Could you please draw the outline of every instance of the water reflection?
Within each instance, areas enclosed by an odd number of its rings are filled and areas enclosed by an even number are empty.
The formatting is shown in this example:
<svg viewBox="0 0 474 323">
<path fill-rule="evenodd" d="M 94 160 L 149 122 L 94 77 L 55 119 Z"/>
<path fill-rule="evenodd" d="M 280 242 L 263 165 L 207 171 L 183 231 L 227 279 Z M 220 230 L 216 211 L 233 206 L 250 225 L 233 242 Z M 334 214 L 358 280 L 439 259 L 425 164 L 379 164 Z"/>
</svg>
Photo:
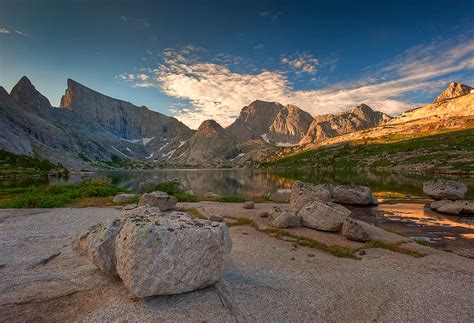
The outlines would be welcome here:
<svg viewBox="0 0 474 323">
<path fill-rule="evenodd" d="M 308 169 L 274 170 L 252 169 L 200 169 L 178 170 L 132 171 L 100 171 L 89 176 L 96 177 L 108 177 L 113 183 L 136 191 L 139 182 L 148 179 L 156 179 L 160 180 L 174 177 L 178 177 L 184 181 L 189 189 L 193 190 L 197 194 L 203 194 L 210 191 L 223 195 L 239 195 L 251 198 L 266 195 L 275 200 L 289 200 L 289 189 L 295 180 L 301 180 L 316 183 L 329 182 L 333 183 L 365 185 L 371 187 L 374 192 L 397 197 L 423 196 L 422 183 L 428 180 L 439 178 L 450 178 L 445 176 L 422 174 L 410 174 L 392 173 L 363 170 L 345 169 L 320 171 Z M 457 178 L 470 187 L 469 195 L 474 198 L 474 177 L 469 177 Z M 70 175 L 68 182 L 76 183 L 82 180 L 84 176 Z"/>
</svg>

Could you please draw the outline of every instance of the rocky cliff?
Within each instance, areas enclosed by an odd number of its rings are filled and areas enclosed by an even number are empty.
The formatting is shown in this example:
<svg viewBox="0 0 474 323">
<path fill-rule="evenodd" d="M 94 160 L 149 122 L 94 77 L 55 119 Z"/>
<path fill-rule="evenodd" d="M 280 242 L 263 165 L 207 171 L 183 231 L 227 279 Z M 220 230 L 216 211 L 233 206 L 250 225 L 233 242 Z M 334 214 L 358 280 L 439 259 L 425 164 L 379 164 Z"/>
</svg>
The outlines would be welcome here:
<svg viewBox="0 0 474 323">
<path fill-rule="evenodd" d="M 267 102 L 257 100 L 242 109 L 238 118 L 227 129 L 230 135 L 234 137 L 238 142 L 244 142 L 248 140 L 257 139 L 269 143 L 282 146 L 297 144 L 302 137 L 306 132 L 313 119 L 311 115 L 295 106 L 291 105 L 285 106 L 276 102 Z"/>
<path fill-rule="evenodd" d="M 437 96 L 433 102 L 433 104 L 440 103 L 454 98 L 472 93 L 473 93 L 474 89 L 472 87 L 462 84 L 463 83 L 450 82 L 450 83 L 446 89 Z"/>
<path fill-rule="evenodd" d="M 378 126 L 389 121 L 391 117 L 381 112 L 375 111 L 365 104 L 361 104 L 355 108 L 336 115 L 330 114 L 318 116 L 314 119 L 307 132 L 299 143 L 302 144 L 317 142 L 340 135 L 356 131 L 367 129 Z"/>
</svg>

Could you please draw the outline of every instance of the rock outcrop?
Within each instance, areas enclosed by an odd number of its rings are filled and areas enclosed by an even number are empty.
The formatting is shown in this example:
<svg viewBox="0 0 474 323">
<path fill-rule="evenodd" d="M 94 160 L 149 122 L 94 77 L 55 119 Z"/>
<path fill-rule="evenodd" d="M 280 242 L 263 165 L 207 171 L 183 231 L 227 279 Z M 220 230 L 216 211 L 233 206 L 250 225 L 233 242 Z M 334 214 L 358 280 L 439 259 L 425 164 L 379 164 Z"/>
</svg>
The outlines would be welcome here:
<svg viewBox="0 0 474 323">
<path fill-rule="evenodd" d="M 330 202 L 324 203 L 315 201 L 309 203 L 302 208 L 298 214 L 301 218 L 303 226 L 323 231 L 337 232 L 341 230 L 343 224 L 347 217 L 351 215 L 351 211 L 341 205 Z"/>
<path fill-rule="evenodd" d="M 290 197 L 290 204 L 289 209 L 297 213 L 307 204 L 314 201 L 327 202 L 331 200 L 333 187 L 331 184 L 324 184 L 316 185 L 309 183 L 305 183 L 300 181 L 296 181 L 292 186 Z"/>
<path fill-rule="evenodd" d="M 222 223 L 198 220 L 186 213 L 174 212 L 166 216 L 138 217 L 132 218 L 125 223 L 117 238 L 116 247 L 117 271 L 124 284 L 131 292 L 140 297 L 159 295 L 168 295 L 184 293 L 211 286 L 221 279 L 229 261 L 229 255 L 231 248 L 231 242 L 227 227 Z"/>
<path fill-rule="evenodd" d="M 74 250 L 79 254 L 86 257 L 103 272 L 113 275 L 117 275 L 116 267 L 115 246 L 116 238 L 123 226 L 124 222 L 122 219 L 114 219 L 116 220 L 106 223 L 99 223 L 91 227 L 87 230 L 77 235 L 73 241 L 72 245 Z"/>
<path fill-rule="evenodd" d="M 278 211 L 274 211 L 272 215 L 273 219 L 271 223 L 272 226 L 278 228 L 286 228 L 300 226 L 301 224 L 301 217 L 294 212 L 285 210 L 280 210 Z"/>
<path fill-rule="evenodd" d="M 121 193 L 123 194 L 119 194 L 115 196 L 114 195 L 113 202 L 118 203 L 129 203 L 138 196 L 136 195 L 138 194 L 133 194 Z"/>
<path fill-rule="evenodd" d="M 433 181 L 430 181 L 423 183 L 423 192 L 432 198 L 438 200 L 445 199 L 454 200 L 458 200 L 463 199 L 468 190 L 467 186 L 460 182 L 452 180 L 437 180 Z"/>
<path fill-rule="evenodd" d="M 462 215 L 460 214 L 467 215 L 474 214 L 474 201 L 464 200 L 458 200 L 454 201 L 446 200 L 441 200 L 430 203 L 430 208 L 439 212 L 448 214 L 457 215 Z"/>
<path fill-rule="evenodd" d="M 316 116 L 305 135 L 300 141 L 299 144 L 307 144 L 322 141 L 326 139 L 360 130 L 372 128 L 388 122 L 391 118 L 391 117 L 381 112 L 373 111 L 368 105 L 362 104 L 355 108 L 336 115 L 330 114 L 326 115 Z"/>
<path fill-rule="evenodd" d="M 368 229 L 371 225 L 365 222 L 356 220 L 349 217 L 344 221 L 342 228 L 342 233 L 347 239 L 355 241 L 364 242 L 369 241 L 371 238 L 369 232 L 370 230 Z"/>
<path fill-rule="evenodd" d="M 339 203 L 343 204 L 364 205 L 369 205 L 373 203 L 377 203 L 374 198 L 371 190 L 369 187 L 354 185 L 336 185 L 333 190 L 333 201 Z"/>
<path fill-rule="evenodd" d="M 145 206 L 158 207 L 162 211 L 167 211 L 174 208 L 176 206 L 177 202 L 176 198 L 173 197 L 164 192 L 158 191 L 153 192 L 144 194 L 140 197 L 138 205 L 141 206 Z"/>
<path fill-rule="evenodd" d="M 297 144 L 306 132 L 313 119 L 311 115 L 295 106 L 291 105 L 285 106 L 279 103 L 256 100 L 242 109 L 239 116 L 227 129 L 229 133 L 237 142 L 242 142 L 254 139 L 281 146 L 292 145 Z"/>
<path fill-rule="evenodd" d="M 470 87 L 461 83 L 451 82 L 450 83 L 446 89 L 437 96 L 433 102 L 434 103 L 441 103 L 445 101 L 465 95 L 473 93 L 474 89 L 474 88 Z"/>
</svg>

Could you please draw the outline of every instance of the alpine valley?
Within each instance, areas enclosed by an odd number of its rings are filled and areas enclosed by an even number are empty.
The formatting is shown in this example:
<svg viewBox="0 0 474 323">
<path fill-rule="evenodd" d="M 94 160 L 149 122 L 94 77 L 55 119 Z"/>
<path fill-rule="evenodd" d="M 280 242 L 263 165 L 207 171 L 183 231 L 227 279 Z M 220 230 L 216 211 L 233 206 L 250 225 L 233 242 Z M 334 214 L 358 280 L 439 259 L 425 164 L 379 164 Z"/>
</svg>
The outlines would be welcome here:
<svg viewBox="0 0 474 323">
<path fill-rule="evenodd" d="M 474 123 L 474 95 L 471 87 L 453 82 L 431 103 L 393 117 L 375 110 L 363 103 L 343 113 L 313 116 L 296 106 L 257 100 L 242 108 L 239 117 L 226 129 L 213 120 L 205 121 L 194 131 L 178 120 L 141 106 L 109 97 L 69 79 L 59 107 L 53 107 L 47 98 L 38 91 L 25 75 L 12 89 L 10 93 L 0 86 L 0 149 L 16 154 L 37 157 L 75 169 L 144 168 L 198 168 L 249 167 L 262 166 L 273 167 L 293 165 L 306 166 L 328 166 L 350 145 L 360 147 L 383 143 L 387 149 L 397 146 L 400 142 L 434 138 L 440 134 L 464 132 L 462 138 L 471 140 Z M 378 154 L 379 158 L 398 160 L 397 164 L 379 163 L 373 157 L 362 155 L 355 166 L 374 166 L 397 167 L 403 164 L 406 170 L 435 167 L 433 163 L 417 162 L 416 158 L 427 154 L 426 147 L 410 149 L 408 144 L 406 150 L 399 150 L 394 154 Z M 449 151 L 453 160 L 463 160 L 464 164 L 474 164 L 473 149 L 457 144 L 455 149 Z M 429 155 L 434 156 L 450 144 L 449 140 L 431 145 Z M 445 163 L 447 170 L 457 170 Z M 469 167 L 463 171 L 473 171 Z M 414 162 L 402 162 L 407 159 Z"/>
</svg>

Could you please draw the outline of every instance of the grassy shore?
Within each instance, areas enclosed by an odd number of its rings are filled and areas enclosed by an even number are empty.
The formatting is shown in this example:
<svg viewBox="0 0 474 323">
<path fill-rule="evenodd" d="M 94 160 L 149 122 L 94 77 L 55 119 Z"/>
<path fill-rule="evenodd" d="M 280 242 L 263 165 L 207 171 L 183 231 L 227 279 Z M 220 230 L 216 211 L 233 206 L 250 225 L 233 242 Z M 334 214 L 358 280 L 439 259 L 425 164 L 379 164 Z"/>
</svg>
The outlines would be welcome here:
<svg viewBox="0 0 474 323">
<path fill-rule="evenodd" d="M 90 180 L 76 185 L 55 185 L 33 186 L 5 189 L 0 189 L 0 208 L 49 208 L 60 207 L 69 205 L 84 206 L 97 206 L 111 205 L 113 196 L 125 190 L 102 180 L 98 180 L 94 181 Z"/>
<path fill-rule="evenodd" d="M 283 157 L 275 155 L 259 167 L 265 168 L 304 167 L 335 167 L 339 168 L 352 167 L 360 167 L 394 169 L 414 169 L 438 172 L 474 172 L 474 128 L 464 130 L 454 131 L 442 131 L 435 134 L 431 133 L 420 133 L 414 134 L 392 135 L 380 138 L 357 140 L 330 146 L 325 146 L 296 153 L 292 155 Z"/>
</svg>

